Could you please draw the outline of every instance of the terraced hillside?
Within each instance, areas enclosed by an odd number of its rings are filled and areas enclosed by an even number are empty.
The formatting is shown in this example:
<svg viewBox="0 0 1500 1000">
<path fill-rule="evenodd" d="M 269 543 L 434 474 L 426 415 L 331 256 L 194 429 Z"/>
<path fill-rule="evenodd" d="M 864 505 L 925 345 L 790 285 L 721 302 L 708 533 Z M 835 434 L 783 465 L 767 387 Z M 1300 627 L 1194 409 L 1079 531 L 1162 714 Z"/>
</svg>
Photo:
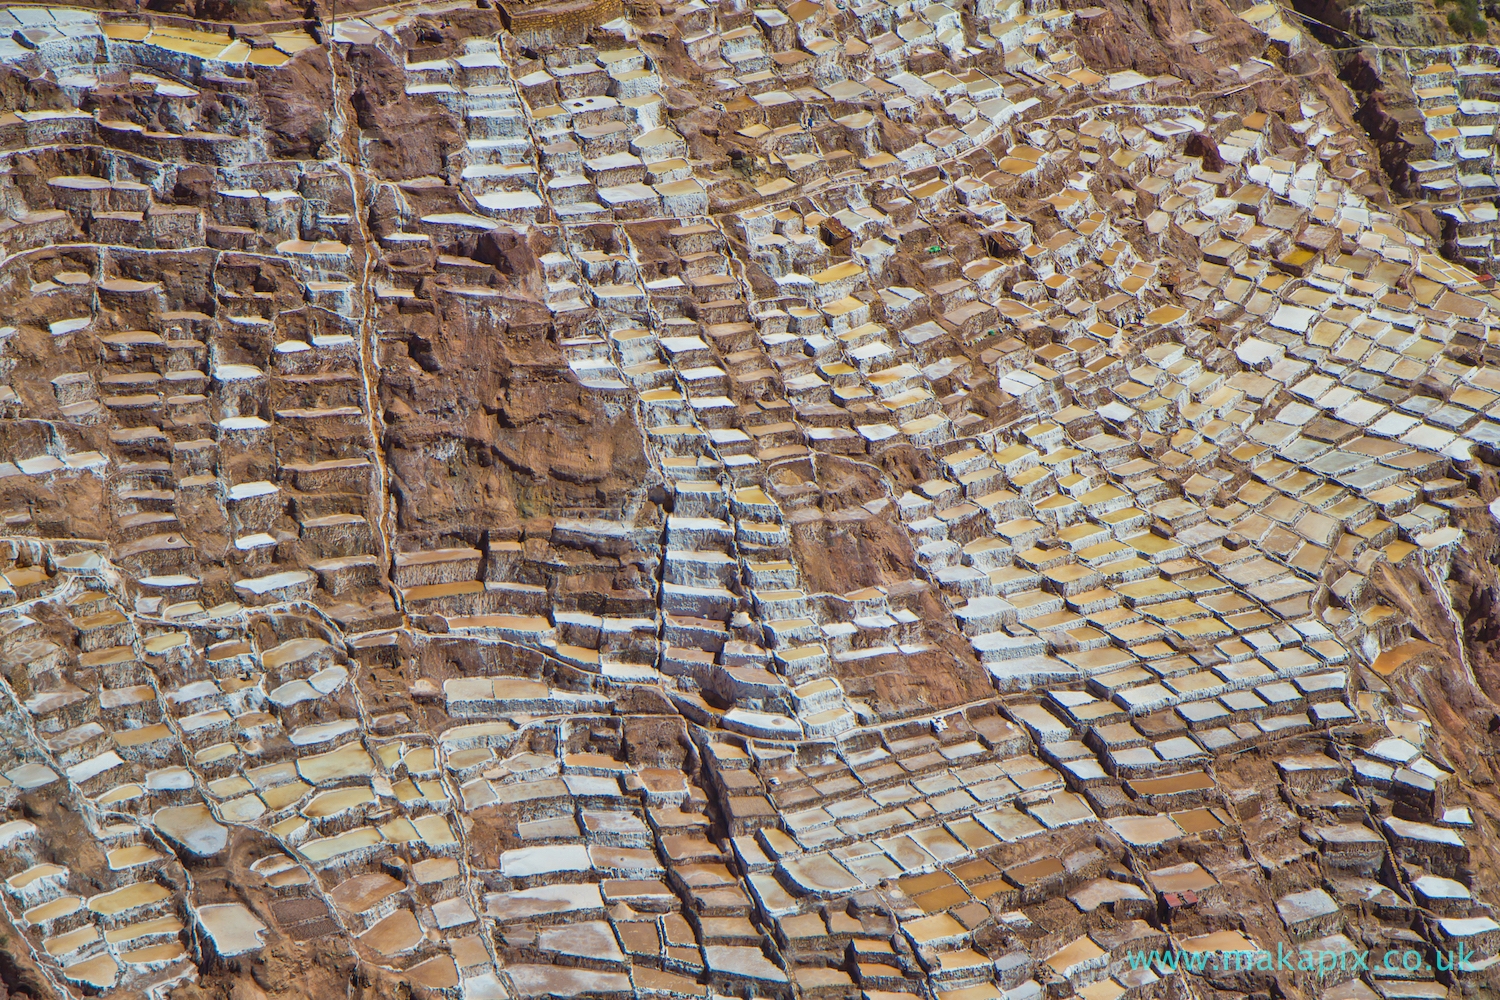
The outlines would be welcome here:
<svg viewBox="0 0 1500 1000">
<path fill-rule="evenodd" d="M 1047 2 L 470 0 L 371 8 L 206 2 L 0 8 L 0 964 L 5 996 L 242 1000 L 409 999 L 1065 1000 L 1491 997 L 1500 991 L 1495 733 L 1499 732 L 1500 302 L 1481 278 L 1495 209 L 1481 207 L 1499 115 L 1483 88 L 1498 72 L 1475 47 L 1419 60 L 1421 131 L 1449 161 L 1394 158 L 1363 79 L 1282 7 L 1164 0 L 1060 8 Z M 1404 201 L 1453 193 L 1449 222 Z"/>
</svg>

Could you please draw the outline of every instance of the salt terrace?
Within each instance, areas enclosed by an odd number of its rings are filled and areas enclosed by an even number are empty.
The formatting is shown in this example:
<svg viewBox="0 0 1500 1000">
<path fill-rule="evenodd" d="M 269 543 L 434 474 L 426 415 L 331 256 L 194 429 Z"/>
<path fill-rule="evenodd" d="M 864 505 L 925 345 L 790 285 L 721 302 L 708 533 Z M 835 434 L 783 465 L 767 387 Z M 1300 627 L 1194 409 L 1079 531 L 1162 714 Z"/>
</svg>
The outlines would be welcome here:
<svg viewBox="0 0 1500 1000">
<path fill-rule="evenodd" d="M 1373 153 L 1327 90 L 1285 68 L 1309 41 L 1269 3 L 1192 37 L 1199 52 L 1241 51 L 1210 85 L 1089 68 L 1072 42 L 1105 12 L 1008 1 L 766 5 L 689 0 L 665 37 L 602 2 L 573 20 L 517 7 L 414 6 L 344 16 L 331 31 L 341 61 L 379 56 L 398 76 L 392 99 L 453 130 L 443 176 L 382 176 L 339 76 L 326 146 L 289 154 L 256 109 L 281 76 L 330 57 L 302 22 L 254 32 L 185 19 L 30 6 L 1 9 L 0 59 L 66 100 L 0 114 L 0 409 L 0 649 L 5 691 L 0 878 L 17 957 L 59 995 L 154 996 L 276 949 L 322 946 L 423 996 L 463 998 L 710 996 L 965 1000 L 1269 995 L 1267 973 L 1208 978 L 1128 961 L 1149 948 L 1470 949 L 1460 968 L 1285 978 L 1311 998 L 1440 997 L 1493 986 L 1500 932 L 1474 881 L 1475 802 L 1403 679 L 1465 665 L 1430 617 L 1457 551 L 1494 528 L 1473 465 L 1500 443 L 1499 299 L 1367 192 Z M 406 529 L 389 447 L 393 381 L 421 377 L 433 315 L 479 339 L 551 338 L 551 378 L 638 435 L 649 472 L 632 492 L 515 525 L 429 533 Z M 1429 122 L 1453 161 L 1414 165 L 1434 192 L 1494 183 L 1462 166 L 1493 145 L 1494 104 L 1462 99 L 1484 53 L 1431 68 Z M 880 533 L 911 553 L 905 570 L 851 582 L 807 563 L 808 540 L 842 529 Z M 700 159 L 668 89 L 692 88 L 739 152 L 733 165 Z M 947 672 L 960 681 L 898 707 L 870 679 Z M 441 20 L 479 28 L 436 53 L 413 43 L 413 22 Z M 1489 241 L 1494 207 L 1455 201 L 1455 218 Z M 502 288 L 496 249 L 520 245 L 531 269 Z M 886 458 L 920 454 L 923 474 L 903 481 Z M 880 488 L 840 493 L 825 484 L 857 473 Z M 430 450 L 462 453 L 458 429 Z"/>
</svg>

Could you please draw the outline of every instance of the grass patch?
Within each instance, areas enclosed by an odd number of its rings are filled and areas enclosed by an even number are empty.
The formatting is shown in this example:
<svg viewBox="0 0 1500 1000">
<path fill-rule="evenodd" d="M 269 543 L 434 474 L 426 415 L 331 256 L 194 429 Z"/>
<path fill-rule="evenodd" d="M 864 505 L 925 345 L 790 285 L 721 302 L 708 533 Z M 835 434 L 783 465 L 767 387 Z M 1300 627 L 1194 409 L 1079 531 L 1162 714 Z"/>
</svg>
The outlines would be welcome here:
<svg viewBox="0 0 1500 1000">
<path fill-rule="evenodd" d="M 1446 15 L 1450 28 L 1456 33 L 1469 38 L 1486 37 L 1489 25 L 1481 13 L 1478 0 L 1444 0 L 1450 5 Z"/>
</svg>

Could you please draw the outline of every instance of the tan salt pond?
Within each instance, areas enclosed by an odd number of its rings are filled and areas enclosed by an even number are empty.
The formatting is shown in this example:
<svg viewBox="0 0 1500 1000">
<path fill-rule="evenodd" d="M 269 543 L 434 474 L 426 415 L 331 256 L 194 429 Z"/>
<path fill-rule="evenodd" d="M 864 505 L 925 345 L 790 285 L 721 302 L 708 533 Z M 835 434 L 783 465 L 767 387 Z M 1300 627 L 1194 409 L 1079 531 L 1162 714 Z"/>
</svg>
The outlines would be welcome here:
<svg viewBox="0 0 1500 1000">
<path fill-rule="evenodd" d="M 198 909 L 197 918 L 213 942 L 215 950 L 221 957 L 227 957 L 262 948 L 266 926 L 242 903 L 210 904 Z"/>
<path fill-rule="evenodd" d="M 368 775 L 374 770 L 374 763 L 359 742 L 351 742 L 326 753 L 302 757 L 297 764 L 298 771 L 305 780 L 315 785 L 341 778 Z"/>
<path fill-rule="evenodd" d="M 401 892 L 406 887 L 402 882 L 382 872 L 369 872 L 351 877 L 328 892 L 329 899 L 340 909 L 353 913 L 361 913 L 374 907 L 391 895 Z"/>
<path fill-rule="evenodd" d="M 89 909 L 102 915 L 111 916 L 170 898 L 171 894 L 169 890 L 154 882 L 142 881 L 91 897 L 88 903 Z"/>
<path fill-rule="evenodd" d="M 80 897 L 73 895 L 66 895 L 24 911 L 23 916 L 26 921 L 31 924 L 41 924 L 74 913 L 84 906 L 84 900 Z"/>
<path fill-rule="evenodd" d="M 206 805 L 200 804 L 159 809 L 154 815 L 152 822 L 160 832 L 200 856 L 207 857 L 219 853 L 227 843 L 228 831 L 213 818 Z"/>
<path fill-rule="evenodd" d="M 360 936 L 360 940 L 376 951 L 384 955 L 397 955 L 417 947 L 424 938 L 423 931 L 411 911 L 403 909 L 395 912 L 380 921 Z"/>
<path fill-rule="evenodd" d="M 317 819 L 326 818 L 377 801 L 373 789 L 368 785 L 359 785 L 323 792 L 313 797 L 301 811 L 306 817 Z"/>
<path fill-rule="evenodd" d="M 24 890 L 39 880 L 47 877 L 67 874 L 68 869 L 61 866 L 43 863 L 35 865 L 9 878 L 6 884 L 11 888 L 18 891 Z"/>
<path fill-rule="evenodd" d="M 341 834 L 306 842 L 301 848 L 302 854 L 310 860 L 316 862 L 324 861 L 342 854 L 372 846 L 381 842 L 380 834 L 374 829 L 369 827 L 360 827 Z"/>
<path fill-rule="evenodd" d="M 105 855 L 111 871 L 119 871 L 139 865 L 146 864 L 164 858 L 163 854 L 145 845 L 138 845 L 111 850 Z"/>
<path fill-rule="evenodd" d="M 186 951 L 180 942 L 174 941 L 122 952 L 120 957 L 127 963 L 133 965 L 146 965 L 160 963 L 169 963 L 186 957 Z"/>
<path fill-rule="evenodd" d="M 430 989 L 450 989 L 458 985 L 459 978 L 454 959 L 447 955 L 437 955 L 414 966 L 406 971 L 406 978 L 412 982 Z"/>
<path fill-rule="evenodd" d="M 102 990 L 113 986 L 120 970 L 113 958 L 105 954 L 83 960 L 63 968 L 64 975 L 71 980 L 84 983 Z"/>
<path fill-rule="evenodd" d="M 44 950 L 54 957 L 68 954 L 96 941 L 99 936 L 98 928 L 93 923 L 64 934 L 50 937 L 43 941 Z"/>
<path fill-rule="evenodd" d="M 177 934 L 184 927 L 175 914 L 133 923 L 105 932 L 105 940 L 111 944 L 119 944 L 154 935 Z"/>
</svg>

